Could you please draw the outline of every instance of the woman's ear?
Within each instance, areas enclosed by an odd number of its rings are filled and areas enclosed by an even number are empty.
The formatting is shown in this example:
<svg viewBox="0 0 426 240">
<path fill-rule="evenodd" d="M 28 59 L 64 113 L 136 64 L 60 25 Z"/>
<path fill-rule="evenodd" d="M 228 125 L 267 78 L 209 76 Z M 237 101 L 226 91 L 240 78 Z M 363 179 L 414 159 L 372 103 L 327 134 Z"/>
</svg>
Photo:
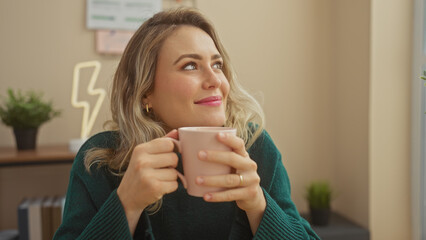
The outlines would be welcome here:
<svg viewBox="0 0 426 240">
<path fill-rule="evenodd" d="M 145 111 L 149 113 L 151 108 L 152 108 L 151 95 L 147 95 L 149 96 L 144 96 L 142 99 L 142 103 Z"/>
<path fill-rule="evenodd" d="M 146 108 L 152 108 L 151 95 L 145 95 L 142 100 L 143 106 Z"/>
</svg>

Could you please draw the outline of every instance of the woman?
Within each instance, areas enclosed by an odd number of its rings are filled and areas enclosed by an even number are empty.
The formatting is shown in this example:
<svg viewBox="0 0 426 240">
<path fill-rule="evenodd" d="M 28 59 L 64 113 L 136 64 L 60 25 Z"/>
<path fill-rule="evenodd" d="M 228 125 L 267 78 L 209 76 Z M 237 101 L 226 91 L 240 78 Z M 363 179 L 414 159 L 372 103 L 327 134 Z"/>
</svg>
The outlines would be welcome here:
<svg viewBox="0 0 426 240">
<path fill-rule="evenodd" d="M 77 155 L 72 169 L 62 223 L 54 239 L 252 239 L 318 239 L 307 222 L 300 217 L 290 198 L 290 184 L 279 153 L 268 134 L 263 129 L 263 114 L 257 102 L 244 91 L 234 78 L 228 57 L 211 24 L 196 10 L 181 9 L 158 13 L 141 26 L 130 41 L 122 57 L 114 78 L 111 101 L 114 130 L 95 135 L 84 144 Z M 178 139 L 177 128 L 185 126 L 226 126 L 237 128 L 237 136 L 218 135 L 218 139 L 234 151 L 228 152 L 203 151 L 199 153 L 200 160 L 230 165 L 236 173 L 223 176 L 199 176 L 196 181 L 199 185 L 225 187 L 224 191 L 205 194 L 202 198 L 189 196 L 178 179 L 177 172 L 183 170 L 171 138 Z"/>
</svg>

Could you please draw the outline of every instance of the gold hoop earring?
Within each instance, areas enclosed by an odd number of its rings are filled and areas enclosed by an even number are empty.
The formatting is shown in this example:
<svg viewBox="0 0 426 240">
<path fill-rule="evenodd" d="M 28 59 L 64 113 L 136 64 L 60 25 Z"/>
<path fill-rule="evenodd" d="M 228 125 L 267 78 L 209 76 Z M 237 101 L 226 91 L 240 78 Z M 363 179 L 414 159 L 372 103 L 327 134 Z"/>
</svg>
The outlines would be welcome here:
<svg viewBox="0 0 426 240">
<path fill-rule="evenodd" d="M 148 113 L 150 112 L 149 108 L 149 104 L 146 104 L 145 106 L 147 114 Z"/>
</svg>

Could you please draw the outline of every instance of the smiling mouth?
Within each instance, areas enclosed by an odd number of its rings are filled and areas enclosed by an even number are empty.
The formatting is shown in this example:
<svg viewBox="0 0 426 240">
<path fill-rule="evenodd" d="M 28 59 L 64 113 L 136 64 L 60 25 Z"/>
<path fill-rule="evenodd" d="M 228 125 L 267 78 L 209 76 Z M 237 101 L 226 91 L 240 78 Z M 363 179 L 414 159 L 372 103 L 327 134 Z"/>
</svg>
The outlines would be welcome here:
<svg viewBox="0 0 426 240">
<path fill-rule="evenodd" d="M 200 105 L 211 106 L 220 106 L 222 103 L 222 97 L 220 96 L 212 96 L 210 97 L 209 97 L 199 100 L 193 103 Z"/>
</svg>

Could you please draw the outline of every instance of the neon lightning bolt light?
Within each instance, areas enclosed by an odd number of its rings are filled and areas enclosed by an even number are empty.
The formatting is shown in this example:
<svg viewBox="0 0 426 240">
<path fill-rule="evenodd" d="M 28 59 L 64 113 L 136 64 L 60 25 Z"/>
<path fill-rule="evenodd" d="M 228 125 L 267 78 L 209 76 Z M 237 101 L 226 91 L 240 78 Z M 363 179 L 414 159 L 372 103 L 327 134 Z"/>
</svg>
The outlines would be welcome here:
<svg viewBox="0 0 426 240">
<path fill-rule="evenodd" d="M 101 88 L 94 89 L 95 84 L 97 80 L 101 66 L 100 61 L 91 61 L 87 62 L 83 62 L 76 64 L 74 68 L 73 79 L 72 93 L 71 100 L 72 105 L 77 108 L 83 108 L 83 113 L 81 135 L 81 139 L 86 139 L 89 135 L 100 109 L 106 94 L 105 90 Z M 99 95 L 98 99 L 96 103 L 89 118 L 90 106 L 89 102 L 85 101 L 78 101 L 78 90 L 80 79 L 80 70 L 83 68 L 88 68 L 90 67 L 94 67 L 94 70 L 90 79 L 87 89 L 88 95 Z"/>
</svg>

